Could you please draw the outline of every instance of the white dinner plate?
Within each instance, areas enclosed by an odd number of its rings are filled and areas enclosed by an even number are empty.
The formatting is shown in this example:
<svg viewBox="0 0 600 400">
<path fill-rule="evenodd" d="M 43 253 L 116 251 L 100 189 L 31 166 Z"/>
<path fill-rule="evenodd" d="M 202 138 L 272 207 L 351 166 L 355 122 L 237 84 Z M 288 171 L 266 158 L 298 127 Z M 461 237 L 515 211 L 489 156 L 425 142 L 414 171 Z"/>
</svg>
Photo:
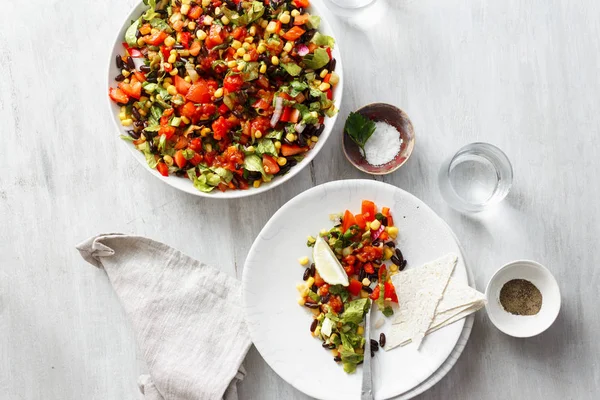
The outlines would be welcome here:
<svg viewBox="0 0 600 400">
<path fill-rule="evenodd" d="M 312 319 L 311 311 L 297 304 L 296 284 L 302 281 L 303 268 L 298 265 L 298 257 L 311 255 L 311 249 L 306 246 L 306 235 L 315 235 L 323 228 L 331 228 L 330 213 L 341 213 L 346 209 L 359 213 L 362 199 L 373 200 L 379 207 L 390 206 L 395 225 L 401 230 L 396 242 L 408 261 L 408 268 L 413 268 L 451 252 L 462 255 L 460 248 L 450 228 L 424 203 L 407 192 L 387 184 L 370 180 L 347 180 L 327 183 L 301 193 L 278 210 L 259 234 L 249 252 L 245 265 L 242 285 L 245 316 L 253 342 L 267 363 L 285 380 L 302 392 L 319 399 L 360 399 L 361 367 L 356 373 L 348 375 L 334 362 L 330 352 L 321 347 L 321 342 L 311 336 L 309 329 Z M 457 344 L 466 321 L 461 320 L 426 337 L 418 351 L 411 345 L 385 352 L 381 349 L 372 361 L 375 399 L 386 399 L 403 394 L 424 382 L 442 366 Z M 453 277 L 468 284 L 466 265 L 460 256 Z M 370 336 L 375 339 L 379 337 L 379 332 L 388 332 L 391 326 L 387 320 L 385 325 Z M 372 323 L 384 317 L 374 312 Z"/>
</svg>

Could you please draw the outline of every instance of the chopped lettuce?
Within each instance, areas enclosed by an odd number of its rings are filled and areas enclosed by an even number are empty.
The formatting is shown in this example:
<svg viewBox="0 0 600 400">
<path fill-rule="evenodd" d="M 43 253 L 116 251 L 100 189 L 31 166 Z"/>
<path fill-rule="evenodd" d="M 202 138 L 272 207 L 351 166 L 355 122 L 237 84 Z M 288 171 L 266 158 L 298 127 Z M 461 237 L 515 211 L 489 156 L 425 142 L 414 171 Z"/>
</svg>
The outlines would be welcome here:
<svg viewBox="0 0 600 400">
<path fill-rule="evenodd" d="M 259 76 L 259 63 L 257 62 L 248 62 L 244 67 L 243 71 L 242 72 L 242 77 L 245 82 L 251 81 L 257 79 Z"/>
<path fill-rule="evenodd" d="M 262 155 L 267 154 L 273 156 L 277 156 L 277 152 L 274 144 L 272 140 L 271 140 L 267 138 L 260 140 L 256 148 L 256 152 Z"/>
<path fill-rule="evenodd" d="M 355 372 L 357 365 L 364 360 L 364 356 L 359 354 L 354 353 L 354 352 L 343 349 L 340 353 L 343 365 L 344 371 L 347 373 L 351 373 Z"/>
<path fill-rule="evenodd" d="M 335 44 L 335 40 L 333 37 L 316 32 L 311 41 L 313 43 L 320 46 L 327 46 L 331 48 L 333 48 Z"/>
<path fill-rule="evenodd" d="M 297 96 L 305 90 L 308 89 L 308 85 L 305 83 L 298 80 L 293 80 L 290 85 L 291 89 L 290 89 L 289 93 L 291 97 L 295 97 Z"/>
<path fill-rule="evenodd" d="M 281 64 L 284 69 L 289 75 L 294 76 L 298 76 L 302 72 L 302 68 L 295 63 L 291 62 L 289 63 L 283 63 Z"/>
<path fill-rule="evenodd" d="M 321 21 L 321 18 L 318 16 L 314 15 L 310 15 L 306 24 L 306 26 L 310 29 L 318 29 L 320 25 Z"/>
<path fill-rule="evenodd" d="M 155 157 L 154 154 L 151 153 L 148 147 L 149 146 L 146 146 L 147 150 L 144 150 L 144 153 L 148 166 L 153 169 L 157 167 L 158 162 Z"/>
<path fill-rule="evenodd" d="M 318 69 L 324 67 L 330 60 L 329 56 L 326 50 L 320 48 L 316 48 L 313 54 L 308 54 L 302 59 L 307 68 L 314 69 Z"/>
<path fill-rule="evenodd" d="M 329 289 L 329 292 L 334 295 L 340 295 L 341 298 L 344 303 L 348 300 L 349 296 L 349 292 L 348 291 L 345 287 L 340 284 L 341 285 L 331 285 Z"/>
<path fill-rule="evenodd" d="M 370 300 L 367 298 L 362 298 L 360 299 L 354 300 L 348 303 L 345 307 L 344 313 L 342 315 L 342 324 L 352 323 L 357 325 L 361 323 L 370 306 Z"/>
<path fill-rule="evenodd" d="M 251 6 L 241 15 L 236 11 L 231 10 L 226 7 L 225 6 L 221 7 L 222 12 L 229 18 L 232 23 L 238 26 L 244 26 L 249 24 L 260 18 L 264 14 L 265 8 L 263 3 L 258 1 L 253 1 Z"/>
<path fill-rule="evenodd" d="M 270 139 L 281 140 L 283 136 L 283 131 L 281 130 L 271 130 L 265 137 L 266 139 Z"/>
<path fill-rule="evenodd" d="M 140 24 L 140 19 L 137 19 L 137 20 L 133 22 L 129 28 L 127 30 L 125 34 L 125 40 L 128 45 L 132 47 L 137 47 L 137 36 L 136 36 L 138 28 Z"/>
<path fill-rule="evenodd" d="M 214 171 L 225 183 L 229 183 L 232 179 L 234 174 L 230 171 L 224 168 L 220 167 L 214 169 Z"/>
<path fill-rule="evenodd" d="M 262 161 L 260 157 L 256 155 L 249 155 L 245 157 L 244 164 L 244 168 L 249 171 L 257 172 L 261 173 L 265 182 L 269 182 L 273 176 L 266 173 L 263 168 Z"/>
<path fill-rule="evenodd" d="M 172 30 L 168 23 L 164 19 L 160 18 L 153 18 L 150 22 L 151 26 L 161 31 L 164 31 L 168 33 L 172 32 Z"/>
</svg>

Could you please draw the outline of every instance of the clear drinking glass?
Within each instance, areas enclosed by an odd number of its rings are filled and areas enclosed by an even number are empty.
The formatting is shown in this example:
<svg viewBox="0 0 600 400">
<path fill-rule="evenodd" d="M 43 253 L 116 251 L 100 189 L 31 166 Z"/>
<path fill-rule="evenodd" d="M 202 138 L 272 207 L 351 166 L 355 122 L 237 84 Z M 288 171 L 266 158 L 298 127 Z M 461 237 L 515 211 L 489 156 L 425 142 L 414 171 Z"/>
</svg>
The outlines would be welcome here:
<svg viewBox="0 0 600 400">
<path fill-rule="evenodd" d="M 448 203 L 452 207 L 459 211 L 476 212 L 482 211 L 492 205 L 500 202 L 507 196 L 512 185 L 513 173 L 512 166 L 507 156 L 497 147 L 487 143 L 473 143 L 463 147 L 452 157 L 444 162 L 439 173 L 439 183 L 442 196 Z"/>
<path fill-rule="evenodd" d="M 380 17 L 383 14 L 384 0 L 324 0 L 324 2 L 329 9 L 336 15 L 345 19 L 350 23 L 359 22 L 363 25 L 366 24 L 370 21 L 376 22 Z"/>
</svg>

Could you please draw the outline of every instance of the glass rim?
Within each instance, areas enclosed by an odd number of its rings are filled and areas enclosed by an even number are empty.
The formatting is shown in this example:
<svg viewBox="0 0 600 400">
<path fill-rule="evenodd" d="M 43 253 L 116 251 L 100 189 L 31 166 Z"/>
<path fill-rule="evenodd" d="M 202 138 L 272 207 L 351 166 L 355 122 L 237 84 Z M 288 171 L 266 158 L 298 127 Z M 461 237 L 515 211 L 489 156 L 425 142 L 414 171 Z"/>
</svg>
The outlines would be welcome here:
<svg viewBox="0 0 600 400">
<path fill-rule="evenodd" d="M 369 0 L 369 2 L 363 5 L 351 6 L 344 4 L 343 0 L 326 0 L 341 8 L 349 10 L 358 10 L 362 8 L 367 7 L 376 1 L 377 0 Z"/>
<path fill-rule="evenodd" d="M 500 148 L 490 143 L 484 142 L 473 142 L 463 146 L 458 150 L 457 150 L 448 163 L 447 170 L 448 175 L 452 166 L 459 156 L 463 155 L 466 152 L 475 148 L 481 147 L 485 148 L 490 149 L 499 157 L 499 161 L 507 166 L 508 175 L 506 178 L 510 179 L 511 183 L 514 176 L 513 166 L 508 157 Z M 493 166 L 497 169 L 496 165 Z"/>
</svg>

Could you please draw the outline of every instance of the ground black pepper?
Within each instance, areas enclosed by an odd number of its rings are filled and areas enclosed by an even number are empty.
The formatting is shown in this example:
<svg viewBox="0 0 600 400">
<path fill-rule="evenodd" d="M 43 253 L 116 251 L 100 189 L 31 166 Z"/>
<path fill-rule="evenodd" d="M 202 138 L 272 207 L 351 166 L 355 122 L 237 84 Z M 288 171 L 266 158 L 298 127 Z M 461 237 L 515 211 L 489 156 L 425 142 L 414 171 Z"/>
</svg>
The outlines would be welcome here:
<svg viewBox="0 0 600 400">
<path fill-rule="evenodd" d="M 500 303 L 506 311 L 516 315 L 535 315 L 540 311 L 542 304 L 542 295 L 538 288 L 529 281 L 522 279 L 514 279 L 505 283 L 500 292 Z"/>
</svg>

